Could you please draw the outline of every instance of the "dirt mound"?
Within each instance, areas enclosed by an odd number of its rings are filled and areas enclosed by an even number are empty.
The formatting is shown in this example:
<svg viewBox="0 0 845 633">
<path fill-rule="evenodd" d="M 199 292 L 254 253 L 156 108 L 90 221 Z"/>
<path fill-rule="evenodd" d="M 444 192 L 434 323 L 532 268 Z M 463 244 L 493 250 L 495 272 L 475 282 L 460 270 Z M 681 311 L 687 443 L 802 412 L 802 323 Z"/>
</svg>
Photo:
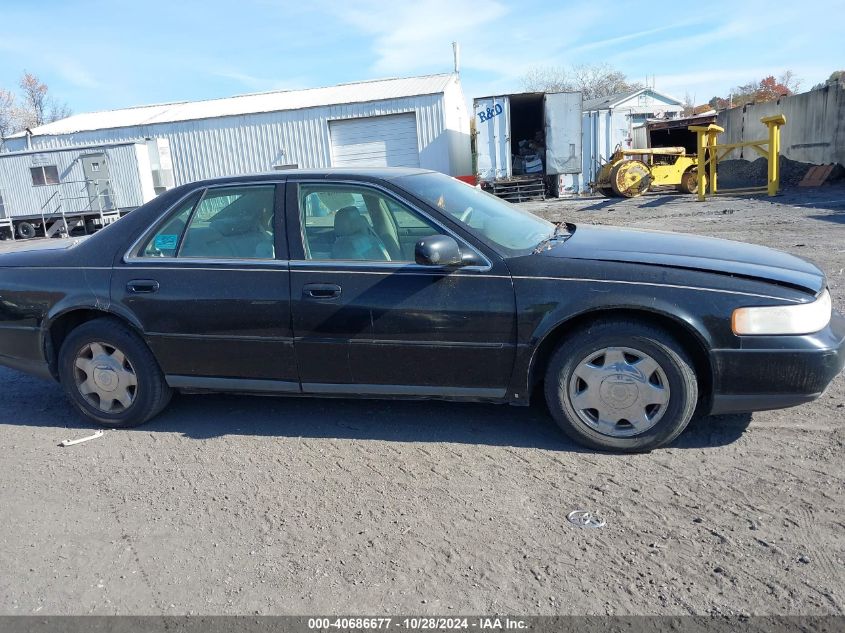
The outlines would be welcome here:
<svg viewBox="0 0 845 633">
<path fill-rule="evenodd" d="M 721 161 L 718 165 L 719 188 L 729 188 L 766 186 L 768 166 L 766 158 L 760 157 L 753 161 L 749 161 L 741 159 Z M 781 187 L 795 187 L 805 176 L 813 164 L 795 161 L 780 155 L 779 162 L 781 173 Z M 845 174 L 845 169 L 840 165 L 836 165 L 828 180 L 842 179 Z"/>
</svg>

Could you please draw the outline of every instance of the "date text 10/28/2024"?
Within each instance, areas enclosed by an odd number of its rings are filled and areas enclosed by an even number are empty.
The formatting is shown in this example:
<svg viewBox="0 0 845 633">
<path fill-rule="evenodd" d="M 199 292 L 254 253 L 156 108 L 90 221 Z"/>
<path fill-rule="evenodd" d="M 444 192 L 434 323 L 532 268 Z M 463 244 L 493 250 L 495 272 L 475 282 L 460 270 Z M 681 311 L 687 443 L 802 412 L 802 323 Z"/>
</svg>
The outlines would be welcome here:
<svg viewBox="0 0 845 633">
<path fill-rule="evenodd" d="M 425 630 L 472 630 L 485 631 L 508 630 L 523 630 L 528 628 L 528 622 L 517 618 L 497 617 L 401 617 L 397 618 L 383 617 L 343 617 L 321 618 L 308 619 L 308 629 L 317 631 L 324 630 L 370 630 L 385 629 L 414 631 Z"/>
</svg>

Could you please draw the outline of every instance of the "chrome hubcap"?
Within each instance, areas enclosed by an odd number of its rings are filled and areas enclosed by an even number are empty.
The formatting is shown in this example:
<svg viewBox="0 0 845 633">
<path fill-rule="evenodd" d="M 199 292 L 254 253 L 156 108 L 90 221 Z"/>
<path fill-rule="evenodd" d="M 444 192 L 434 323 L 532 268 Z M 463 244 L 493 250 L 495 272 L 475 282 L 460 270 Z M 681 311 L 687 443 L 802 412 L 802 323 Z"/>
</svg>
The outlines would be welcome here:
<svg viewBox="0 0 845 633">
<path fill-rule="evenodd" d="M 666 374 L 657 362 L 644 352 L 626 347 L 608 347 L 592 353 L 579 362 L 569 381 L 568 390 L 569 400 L 581 421 L 600 433 L 614 437 L 629 437 L 641 434 L 654 426 L 663 416 L 669 403 L 670 391 Z"/>
<path fill-rule="evenodd" d="M 133 404 L 137 391 L 137 379 L 134 369 L 122 351 L 113 346 L 100 342 L 93 342 L 81 347 L 74 364 L 76 388 L 89 404 L 104 412 L 118 413 L 126 410 Z"/>
</svg>

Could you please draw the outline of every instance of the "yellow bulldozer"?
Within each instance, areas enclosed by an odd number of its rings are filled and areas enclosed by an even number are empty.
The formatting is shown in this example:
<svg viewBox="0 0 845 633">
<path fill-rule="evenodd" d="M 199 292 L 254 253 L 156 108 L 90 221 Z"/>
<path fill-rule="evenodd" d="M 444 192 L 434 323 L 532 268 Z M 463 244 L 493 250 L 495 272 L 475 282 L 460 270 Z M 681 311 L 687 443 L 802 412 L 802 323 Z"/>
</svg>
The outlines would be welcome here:
<svg viewBox="0 0 845 633">
<path fill-rule="evenodd" d="M 618 146 L 608 161 L 601 167 L 595 183 L 591 183 L 592 188 L 605 196 L 636 197 L 656 186 L 674 186 L 680 193 L 696 193 L 698 180 L 697 156 L 687 154 L 684 147 L 665 147 L 645 149 L 623 149 Z"/>
</svg>

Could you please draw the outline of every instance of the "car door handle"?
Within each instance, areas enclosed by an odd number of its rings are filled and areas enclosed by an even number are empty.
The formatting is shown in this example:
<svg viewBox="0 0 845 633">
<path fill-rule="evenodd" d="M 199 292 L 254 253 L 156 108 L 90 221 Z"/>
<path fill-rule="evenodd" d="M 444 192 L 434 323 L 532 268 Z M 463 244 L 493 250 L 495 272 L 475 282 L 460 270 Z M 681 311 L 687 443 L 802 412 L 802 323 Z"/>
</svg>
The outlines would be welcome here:
<svg viewBox="0 0 845 633">
<path fill-rule="evenodd" d="M 332 299 L 340 296 L 342 291 L 341 286 L 334 284 L 311 283 L 303 285 L 303 295 L 313 298 L 322 299 Z"/>
<path fill-rule="evenodd" d="M 156 292 L 159 288 L 159 284 L 156 280 L 144 279 L 137 280 L 132 280 L 128 282 L 126 287 L 128 292 L 135 294 L 152 293 Z"/>
</svg>

